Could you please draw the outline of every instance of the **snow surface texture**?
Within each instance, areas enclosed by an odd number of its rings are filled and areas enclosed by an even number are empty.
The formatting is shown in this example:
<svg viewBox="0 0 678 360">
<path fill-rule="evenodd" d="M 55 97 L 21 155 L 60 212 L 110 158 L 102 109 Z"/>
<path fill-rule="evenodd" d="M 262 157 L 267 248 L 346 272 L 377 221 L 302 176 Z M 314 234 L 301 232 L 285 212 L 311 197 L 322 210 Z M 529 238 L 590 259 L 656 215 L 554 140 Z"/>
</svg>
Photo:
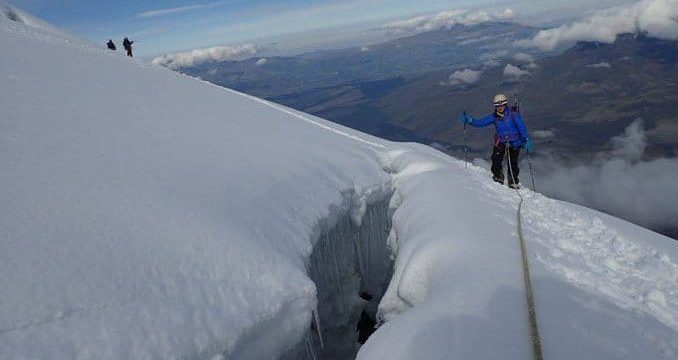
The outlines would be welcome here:
<svg viewBox="0 0 678 360">
<path fill-rule="evenodd" d="M 76 39 L 67 32 L 60 29 L 17 8 L 6 3 L 0 2 L 0 23 L 10 24 L 15 23 L 19 23 L 24 24 L 34 29 L 38 29 L 53 35 L 55 35 L 63 40 L 68 39 Z M 40 36 L 39 33 L 34 32 L 33 36 Z M 52 40 L 56 40 L 56 38 L 52 36 Z"/>
<path fill-rule="evenodd" d="M 162 359 L 183 358 L 276 359 L 294 348 L 310 331 L 312 312 L 317 308 L 316 287 L 306 272 L 315 241 L 348 215 L 358 226 L 370 205 L 390 199 L 393 226 L 387 241 L 395 260 L 394 274 L 379 307 L 379 318 L 385 322 L 358 353 L 358 359 L 528 359 L 530 353 L 515 220 L 517 193 L 488 181 L 489 174 L 422 145 L 390 143 L 293 110 L 134 61 L 45 26 L 33 26 L 22 13 L 0 5 L 0 33 L 0 63 L 0 275 L 0 359 Z M 678 350 L 678 247 L 671 239 L 598 212 L 526 193 L 523 217 L 544 352 L 547 359 L 676 359 Z"/>
<path fill-rule="evenodd" d="M 531 359 L 515 215 L 518 198 L 516 192 L 487 180 L 491 175 L 485 170 L 472 166 L 466 173 L 459 161 L 445 158 L 422 145 L 417 151 L 394 150 L 386 161 L 391 164 L 395 185 L 393 227 L 389 241 L 397 251 L 394 275 L 380 306 L 380 317 L 387 321 L 361 350 L 357 359 L 411 359 L 415 358 L 440 359 Z M 605 214 L 524 191 L 523 224 L 529 255 L 544 359 L 672 359 L 678 356 L 678 272 L 675 241 Z"/>
<path fill-rule="evenodd" d="M 1 23 L 0 46 L 6 50 L 0 58 L 0 135 L 2 171 L 0 175 L 0 289 L 0 359 L 40 358 L 59 359 L 95 358 L 160 359 L 231 354 L 238 358 L 265 359 L 284 352 L 300 339 L 308 326 L 315 303 L 315 287 L 306 274 L 305 263 L 320 232 L 319 221 L 348 212 L 350 204 L 374 201 L 387 193 L 388 180 L 366 136 L 350 135 L 320 119 L 301 121 L 296 115 L 155 66 L 146 66 L 85 43 L 66 42 L 61 36 L 15 22 Z M 349 191 L 357 195 L 344 201 Z"/>
</svg>

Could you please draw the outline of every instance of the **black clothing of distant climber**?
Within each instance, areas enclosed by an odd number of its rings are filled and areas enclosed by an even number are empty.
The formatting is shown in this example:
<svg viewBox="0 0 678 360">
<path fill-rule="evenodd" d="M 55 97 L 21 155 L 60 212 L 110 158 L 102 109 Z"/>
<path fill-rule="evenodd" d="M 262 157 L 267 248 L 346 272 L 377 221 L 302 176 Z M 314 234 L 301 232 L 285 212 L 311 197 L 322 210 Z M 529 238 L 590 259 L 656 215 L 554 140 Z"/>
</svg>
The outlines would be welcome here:
<svg viewBox="0 0 678 360">
<path fill-rule="evenodd" d="M 107 44 L 108 49 L 112 50 L 116 50 L 116 46 L 115 45 L 111 39 L 110 38 Z"/>
<path fill-rule="evenodd" d="M 132 45 L 134 42 L 135 41 L 130 41 L 126 36 L 123 41 L 123 46 L 126 51 L 127 51 L 127 56 L 132 57 Z"/>
</svg>

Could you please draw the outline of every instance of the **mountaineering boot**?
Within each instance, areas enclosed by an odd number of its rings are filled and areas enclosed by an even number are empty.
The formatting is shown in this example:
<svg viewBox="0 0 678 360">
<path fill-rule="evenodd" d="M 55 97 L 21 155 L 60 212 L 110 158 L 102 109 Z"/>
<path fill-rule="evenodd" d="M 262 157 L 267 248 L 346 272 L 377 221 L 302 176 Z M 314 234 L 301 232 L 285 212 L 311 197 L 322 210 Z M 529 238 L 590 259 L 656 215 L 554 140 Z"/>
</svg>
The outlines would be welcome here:
<svg viewBox="0 0 678 360">
<path fill-rule="evenodd" d="M 510 188 L 515 189 L 520 189 L 521 187 L 519 183 L 512 183 L 508 185 Z"/>
<path fill-rule="evenodd" d="M 493 181 L 497 182 L 503 185 L 504 183 L 504 179 L 500 177 L 494 176 L 493 177 Z"/>
</svg>

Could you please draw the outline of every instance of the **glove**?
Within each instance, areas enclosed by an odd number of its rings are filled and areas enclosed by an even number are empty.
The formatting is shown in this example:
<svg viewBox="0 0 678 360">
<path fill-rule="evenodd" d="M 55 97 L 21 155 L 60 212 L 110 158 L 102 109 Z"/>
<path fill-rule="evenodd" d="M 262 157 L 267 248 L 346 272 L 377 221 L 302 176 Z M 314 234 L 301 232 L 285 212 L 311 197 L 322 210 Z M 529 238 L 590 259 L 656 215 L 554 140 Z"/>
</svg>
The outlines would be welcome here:
<svg viewBox="0 0 678 360">
<path fill-rule="evenodd" d="M 465 124 L 472 124 L 473 120 L 473 118 L 465 112 L 463 112 L 463 113 L 459 119 L 460 123 Z"/>
<path fill-rule="evenodd" d="M 526 138 L 528 139 L 525 139 L 524 147 L 528 152 L 532 152 L 534 147 L 532 140 L 530 138 Z"/>
</svg>

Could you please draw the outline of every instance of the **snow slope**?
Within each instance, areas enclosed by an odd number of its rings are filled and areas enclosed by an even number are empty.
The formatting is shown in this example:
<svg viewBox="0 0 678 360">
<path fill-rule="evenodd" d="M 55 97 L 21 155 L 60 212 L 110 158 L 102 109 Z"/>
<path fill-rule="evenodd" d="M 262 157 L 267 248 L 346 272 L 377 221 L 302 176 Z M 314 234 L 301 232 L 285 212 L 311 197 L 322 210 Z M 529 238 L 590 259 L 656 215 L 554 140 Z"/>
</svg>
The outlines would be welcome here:
<svg viewBox="0 0 678 360">
<path fill-rule="evenodd" d="M 78 40 L 68 33 L 46 22 L 27 13 L 20 9 L 0 1 L 0 23 L 5 23 L 11 26 L 12 23 L 19 23 L 24 24 L 31 28 L 41 30 L 51 35 L 55 35 L 64 40 Z M 37 33 L 33 34 L 37 36 Z"/>
<path fill-rule="evenodd" d="M 357 354 L 359 359 L 526 359 L 530 356 L 516 227 L 517 193 L 488 181 L 488 173 L 421 145 L 390 143 L 289 109 L 129 59 L 47 27 L 5 15 L 11 7 L 0 4 L 0 49 L 11 49 L 0 56 L 0 280 L 0 359 L 146 359 L 201 358 L 274 359 L 290 350 L 308 332 L 317 289 L 307 275 L 306 264 L 319 235 L 348 213 L 358 223 L 366 205 L 388 198 L 392 192 L 393 226 L 388 240 L 395 259 L 395 273 L 380 306 L 380 316 L 386 322 Z M 523 224 L 532 267 L 539 323 L 546 359 L 672 359 L 678 355 L 678 246 L 671 239 L 600 213 L 524 191 Z"/>
<path fill-rule="evenodd" d="M 393 150 L 388 162 L 394 177 L 396 211 L 390 241 L 398 247 L 395 274 L 380 307 L 381 314 L 388 320 L 361 350 L 357 359 L 531 359 L 516 226 L 517 192 L 489 181 L 490 173 L 475 166 L 466 171 L 460 163 L 421 145 L 417 150 Z M 544 359 L 674 359 L 678 354 L 678 284 L 677 245 L 674 240 L 593 210 L 547 198 L 524 190 L 523 225 L 529 256 Z"/>
</svg>

